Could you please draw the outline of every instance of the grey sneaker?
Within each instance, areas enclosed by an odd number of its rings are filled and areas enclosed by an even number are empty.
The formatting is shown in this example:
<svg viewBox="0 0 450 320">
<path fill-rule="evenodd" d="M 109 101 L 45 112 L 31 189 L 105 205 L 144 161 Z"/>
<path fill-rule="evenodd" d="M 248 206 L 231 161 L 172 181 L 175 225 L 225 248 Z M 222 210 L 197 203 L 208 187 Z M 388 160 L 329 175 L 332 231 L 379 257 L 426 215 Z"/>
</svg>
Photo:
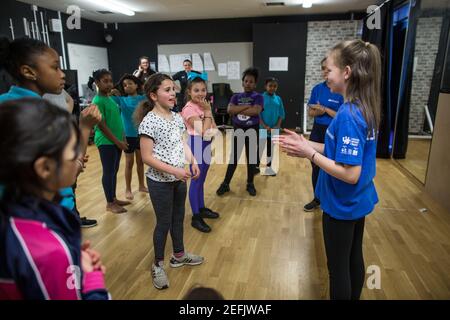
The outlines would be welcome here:
<svg viewBox="0 0 450 320">
<path fill-rule="evenodd" d="M 266 168 L 266 169 L 263 175 L 268 176 L 276 176 L 276 172 L 270 167 Z"/>
<path fill-rule="evenodd" d="M 180 258 L 176 258 L 173 254 L 170 260 L 170 266 L 174 268 L 183 266 L 184 265 L 190 265 L 192 266 L 202 264 L 204 260 L 204 258 L 200 256 L 192 254 L 186 252 L 183 257 Z"/>
<path fill-rule="evenodd" d="M 164 269 L 164 265 L 163 261 L 158 261 L 158 265 L 152 264 L 152 281 L 154 285 L 157 289 L 165 289 L 169 287 L 169 282 L 166 273 Z"/>
</svg>

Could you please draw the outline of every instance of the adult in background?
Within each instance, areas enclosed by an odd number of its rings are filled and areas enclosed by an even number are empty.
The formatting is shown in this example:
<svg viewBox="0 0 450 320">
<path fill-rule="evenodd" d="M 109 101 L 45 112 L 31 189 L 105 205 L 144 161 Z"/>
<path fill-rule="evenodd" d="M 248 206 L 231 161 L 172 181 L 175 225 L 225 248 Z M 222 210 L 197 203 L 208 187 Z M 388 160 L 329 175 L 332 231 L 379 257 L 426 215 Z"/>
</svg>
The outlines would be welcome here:
<svg viewBox="0 0 450 320">
<path fill-rule="evenodd" d="M 135 76 L 144 84 L 147 79 L 153 74 L 157 72 L 155 71 L 150 68 L 150 64 L 149 59 L 147 56 L 141 56 L 139 59 L 139 64 L 138 69 L 133 72 L 134 77 Z"/>
<path fill-rule="evenodd" d="M 192 64 L 191 60 L 187 59 L 182 62 L 184 63 L 183 64 L 184 70 L 176 73 L 172 76 L 176 89 L 180 93 L 177 93 L 177 107 L 174 111 L 182 112 L 181 111 L 181 110 L 185 103 L 185 94 L 188 82 L 188 78 L 190 73 L 194 73 L 201 74 L 200 72 L 192 70 Z M 174 82 L 178 80 L 180 85 L 178 86 L 176 82 Z"/>
</svg>

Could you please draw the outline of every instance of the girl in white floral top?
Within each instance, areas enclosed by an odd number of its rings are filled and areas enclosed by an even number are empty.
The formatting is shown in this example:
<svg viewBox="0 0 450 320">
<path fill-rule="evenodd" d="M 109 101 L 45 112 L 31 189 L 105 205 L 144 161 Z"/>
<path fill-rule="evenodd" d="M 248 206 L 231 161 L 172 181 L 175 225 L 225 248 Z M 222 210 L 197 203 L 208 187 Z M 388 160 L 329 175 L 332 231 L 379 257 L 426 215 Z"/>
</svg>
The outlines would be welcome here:
<svg viewBox="0 0 450 320">
<path fill-rule="evenodd" d="M 185 265 L 200 265 L 205 258 L 185 252 L 183 238 L 183 225 L 185 210 L 186 190 L 187 192 L 186 182 L 189 178 L 196 179 L 200 176 L 200 171 L 193 155 L 183 140 L 183 134 L 185 127 L 181 116 L 171 111 L 174 106 L 176 98 L 173 80 L 167 75 L 158 73 L 151 76 L 145 84 L 144 89 L 147 100 L 142 102 L 136 110 L 135 115 L 136 122 L 140 123 L 139 130 L 141 153 L 143 161 L 149 168 L 146 174 L 149 193 L 156 217 L 156 225 L 153 236 L 155 258 L 152 268 L 152 278 L 154 286 L 158 289 L 164 289 L 169 287 L 169 282 L 164 267 L 164 254 L 167 235 L 170 230 L 173 246 L 173 254 L 170 260 L 170 267 L 179 267 Z M 186 161 L 191 164 L 191 171 L 185 169 Z"/>
</svg>

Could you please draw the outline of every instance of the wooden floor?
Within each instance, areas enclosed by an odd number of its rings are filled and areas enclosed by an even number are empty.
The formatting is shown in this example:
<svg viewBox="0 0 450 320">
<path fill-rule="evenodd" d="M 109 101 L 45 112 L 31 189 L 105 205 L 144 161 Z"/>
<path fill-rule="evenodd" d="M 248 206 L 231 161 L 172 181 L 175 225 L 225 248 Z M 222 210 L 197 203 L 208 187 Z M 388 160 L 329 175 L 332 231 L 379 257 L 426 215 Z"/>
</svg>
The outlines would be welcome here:
<svg viewBox="0 0 450 320">
<path fill-rule="evenodd" d="M 408 148 L 407 153 L 405 159 L 398 159 L 399 164 L 407 170 L 421 182 L 424 184 L 428 165 L 428 161 L 431 143 L 431 139 L 418 139 L 410 138 L 408 141 Z"/>
<path fill-rule="evenodd" d="M 190 226 L 191 211 L 187 199 L 185 225 L 185 248 L 191 252 L 203 255 L 207 261 L 201 266 L 171 269 L 166 261 L 170 289 L 160 291 L 154 288 L 151 281 L 150 268 L 153 257 L 152 231 L 155 225 L 155 216 L 147 194 L 136 192 L 134 200 L 127 213 L 120 215 L 105 212 L 105 202 L 101 184 L 101 168 L 97 149 L 91 145 L 88 151 L 91 157 L 86 172 L 80 176 L 77 194 L 80 213 L 99 220 L 99 226 L 83 231 L 84 238 L 91 240 L 95 248 L 100 251 L 107 269 L 106 283 L 114 299 L 180 299 L 192 285 L 199 284 L 217 289 L 228 299 L 326 299 L 328 295 L 328 280 L 322 234 L 320 212 L 306 213 L 301 208 L 312 196 L 309 161 L 280 155 L 280 173 L 275 177 L 257 176 L 254 181 L 259 194 L 252 198 L 245 191 L 246 168 L 242 165 L 238 166 L 231 186 L 232 192 L 222 197 L 214 194 L 225 174 L 226 165 L 213 164 L 209 172 L 205 187 L 206 205 L 222 213 L 220 220 L 208 220 L 213 230 L 210 234 L 201 233 Z M 440 207 L 391 160 L 378 160 L 376 183 L 380 201 L 375 210 L 366 220 L 364 251 L 366 266 L 375 265 L 381 269 L 381 289 L 363 289 L 362 299 L 450 299 L 450 214 Z M 124 199 L 124 157 L 122 157 L 117 189 L 118 197 Z M 170 257 L 171 243 L 169 236 L 166 248 L 166 257 Z M 133 187 L 137 190 L 137 178 L 133 176 Z M 428 208 L 427 213 L 420 213 L 419 208 Z"/>
</svg>

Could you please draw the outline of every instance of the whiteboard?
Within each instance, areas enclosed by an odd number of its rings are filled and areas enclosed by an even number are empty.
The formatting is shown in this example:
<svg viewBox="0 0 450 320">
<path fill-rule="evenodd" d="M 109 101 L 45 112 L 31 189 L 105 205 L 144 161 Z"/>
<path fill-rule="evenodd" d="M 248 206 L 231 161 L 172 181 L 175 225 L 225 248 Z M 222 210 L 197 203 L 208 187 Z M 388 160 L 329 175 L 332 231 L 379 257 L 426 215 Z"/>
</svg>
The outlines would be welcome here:
<svg viewBox="0 0 450 320">
<path fill-rule="evenodd" d="M 207 43 L 158 45 L 158 55 L 165 55 L 168 59 L 170 55 L 185 54 L 192 54 L 196 53 L 200 54 L 202 60 L 204 60 L 204 53 L 210 53 L 216 69 L 212 71 L 207 71 L 208 75 L 208 91 L 212 92 L 212 83 L 229 83 L 233 92 L 243 92 L 241 79 L 230 79 L 226 76 L 219 76 L 219 63 L 238 62 L 240 67 L 239 74 L 242 75 L 242 72 L 247 68 L 252 66 L 253 60 L 253 42 L 231 42 L 229 43 Z M 180 71 L 184 70 L 181 66 Z M 174 74 L 172 71 L 170 75 Z"/>
<path fill-rule="evenodd" d="M 109 69 L 108 58 L 108 52 L 106 47 L 100 47 L 70 43 L 67 44 L 68 49 L 68 53 L 69 63 L 70 69 L 77 70 L 78 80 L 78 88 L 80 96 L 84 96 L 82 85 L 86 85 L 88 81 L 90 76 L 92 76 L 92 72 L 98 69 Z"/>
</svg>

